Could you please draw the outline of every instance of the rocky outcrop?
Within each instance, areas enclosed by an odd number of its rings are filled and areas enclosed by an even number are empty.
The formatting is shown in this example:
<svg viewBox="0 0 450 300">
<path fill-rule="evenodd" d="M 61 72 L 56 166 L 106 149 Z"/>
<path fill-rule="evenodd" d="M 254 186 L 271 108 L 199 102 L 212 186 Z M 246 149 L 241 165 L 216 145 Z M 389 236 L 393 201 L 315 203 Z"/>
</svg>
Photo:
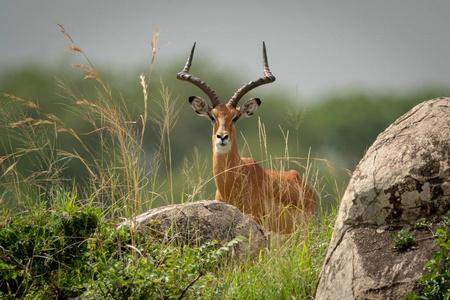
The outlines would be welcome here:
<svg viewBox="0 0 450 300">
<path fill-rule="evenodd" d="M 391 235 L 401 229 L 409 228 L 421 218 L 438 218 L 450 209 L 450 98 L 440 98 L 421 103 L 397 120 L 381 134 L 377 138 L 357 167 L 350 181 L 342 200 L 333 235 L 319 279 L 316 292 L 316 299 L 403 299 L 404 294 L 418 291 L 418 279 L 423 276 L 425 264 L 438 249 L 429 230 L 412 230 L 411 234 L 419 243 L 413 250 L 401 253 L 393 251 L 390 247 L 393 243 Z"/>
<path fill-rule="evenodd" d="M 219 246 L 221 246 L 238 237 L 243 237 L 242 241 L 234 245 L 231 249 L 230 257 L 241 259 L 257 259 L 262 248 L 263 249 L 269 247 L 269 233 L 262 227 L 250 218 L 244 215 L 235 207 L 216 200 L 209 201 L 205 200 L 184 204 L 179 204 L 161 207 L 150 210 L 136 217 L 136 223 L 141 233 L 153 237 L 159 242 L 169 242 L 173 244 L 197 246 L 201 245 L 207 242 L 217 241 Z M 124 223 L 130 225 L 132 221 L 128 221 Z"/>
</svg>

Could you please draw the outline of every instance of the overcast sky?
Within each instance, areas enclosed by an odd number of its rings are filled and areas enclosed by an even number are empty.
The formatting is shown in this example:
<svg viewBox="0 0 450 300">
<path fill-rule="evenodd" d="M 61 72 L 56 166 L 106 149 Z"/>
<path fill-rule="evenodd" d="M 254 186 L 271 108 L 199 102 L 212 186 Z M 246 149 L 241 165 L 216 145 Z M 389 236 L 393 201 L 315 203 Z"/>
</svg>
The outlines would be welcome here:
<svg viewBox="0 0 450 300">
<path fill-rule="evenodd" d="M 118 67 L 143 65 L 142 70 L 146 71 L 150 51 L 149 40 L 157 27 L 160 31 L 159 50 L 156 62 L 165 62 L 187 56 L 194 41 L 197 42 L 197 55 L 205 55 L 214 62 L 210 68 L 230 68 L 249 81 L 262 75 L 261 49 L 262 41 L 266 42 L 271 70 L 277 78 L 277 85 L 284 88 L 292 95 L 298 94 L 305 100 L 331 90 L 358 86 L 370 89 L 408 89 L 428 83 L 450 85 L 450 1 L 417 0 L 291 1 L 231 1 L 177 1 L 71 0 L 0 0 L 0 67 L 4 70 L 8 66 L 33 62 L 56 63 L 62 60 L 64 48 L 69 45 L 68 39 L 58 31 L 56 24 L 61 22 L 76 42 L 96 64 L 106 64 Z"/>
</svg>

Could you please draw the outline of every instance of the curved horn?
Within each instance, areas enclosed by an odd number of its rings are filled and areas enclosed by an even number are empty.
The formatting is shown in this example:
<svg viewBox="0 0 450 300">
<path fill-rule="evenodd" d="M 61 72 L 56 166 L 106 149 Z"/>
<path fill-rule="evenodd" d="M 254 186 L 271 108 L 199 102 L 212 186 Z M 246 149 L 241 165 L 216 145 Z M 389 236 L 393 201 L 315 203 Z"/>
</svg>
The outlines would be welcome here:
<svg viewBox="0 0 450 300">
<path fill-rule="evenodd" d="M 236 107 L 239 101 L 246 93 L 255 88 L 262 85 L 274 82 L 276 79 L 272 74 L 269 68 L 267 58 L 265 43 L 263 41 L 263 67 L 264 77 L 262 77 L 256 80 L 250 82 L 241 87 L 232 97 L 229 102 L 233 107 Z"/>
<path fill-rule="evenodd" d="M 201 89 L 209 98 L 211 101 L 213 107 L 214 107 L 220 104 L 220 100 L 218 98 L 216 94 L 208 84 L 196 77 L 190 74 L 189 75 L 189 71 L 192 61 L 196 43 L 194 43 L 194 44 L 183 71 L 182 71 L 176 75 L 179 80 L 183 80 L 191 83 L 195 85 Z"/>
</svg>

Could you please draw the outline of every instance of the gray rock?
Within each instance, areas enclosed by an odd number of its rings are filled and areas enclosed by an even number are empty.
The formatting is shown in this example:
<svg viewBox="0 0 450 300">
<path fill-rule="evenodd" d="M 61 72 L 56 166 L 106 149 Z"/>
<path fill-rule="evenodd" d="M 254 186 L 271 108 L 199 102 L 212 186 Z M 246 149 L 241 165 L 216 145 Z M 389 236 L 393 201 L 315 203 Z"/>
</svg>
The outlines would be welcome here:
<svg viewBox="0 0 450 300">
<path fill-rule="evenodd" d="M 236 244 L 231 248 L 230 257 L 241 259 L 257 259 L 262 249 L 269 247 L 269 233 L 262 227 L 249 217 L 244 215 L 235 207 L 216 200 L 206 200 L 185 204 L 178 204 L 152 209 L 136 217 L 136 223 L 141 233 L 154 237 L 160 242 L 167 242 L 184 245 L 197 246 L 201 245 L 207 242 L 217 241 L 220 246 L 224 245 L 237 237 L 244 237 L 243 241 Z M 124 223 L 130 225 L 132 221 L 128 221 Z"/>
<path fill-rule="evenodd" d="M 390 236 L 407 225 L 411 226 L 421 218 L 437 218 L 447 212 L 450 208 L 450 98 L 438 98 L 421 103 L 398 119 L 381 134 L 377 138 L 357 167 L 342 199 L 333 235 L 319 279 L 316 291 L 316 299 L 403 299 L 404 294 L 418 291 L 418 280 L 425 272 L 423 267 L 438 249 L 429 230 L 412 230 L 410 234 L 420 242 L 413 250 L 402 253 L 393 251 L 390 246 L 394 243 Z"/>
</svg>

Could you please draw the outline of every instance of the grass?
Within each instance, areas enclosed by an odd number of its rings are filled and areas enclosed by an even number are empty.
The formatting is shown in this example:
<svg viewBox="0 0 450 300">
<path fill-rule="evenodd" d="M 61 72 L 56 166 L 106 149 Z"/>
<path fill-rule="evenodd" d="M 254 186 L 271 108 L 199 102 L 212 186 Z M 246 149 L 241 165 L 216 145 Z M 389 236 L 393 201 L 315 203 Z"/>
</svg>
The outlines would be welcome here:
<svg viewBox="0 0 450 300">
<path fill-rule="evenodd" d="M 319 216 L 316 222 L 310 226 L 299 230 L 288 237 L 280 236 L 274 241 L 272 246 L 258 263 L 250 263 L 221 270 L 218 280 L 224 287 L 223 299 L 314 299 L 315 286 L 331 236 L 333 227 L 335 213 Z"/>
<path fill-rule="evenodd" d="M 152 53 L 148 75 L 139 77 L 143 92 L 142 112 L 132 113 L 123 98 L 105 83 L 88 57 L 74 42 L 63 26 L 59 24 L 60 31 L 69 38 L 72 44 L 65 50 L 79 53 L 87 60 L 87 66 L 79 64 L 73 65 L 86 71 L 85 79 L 93 80 L 98 87 L 95 95 L 84 95 L 72 89 L 68 83 L 58 80 L 68 111 L 77 114 L 89 130 L 83 134 L 53 114 L 42 109 L 38 102 L 5 93 L 0 111 L 1 124 L 7 135 L 1 139 L 6 155 L 1 157 L 0 234 L 0 291 L 5 298 L 40 299 L 54 298 L 65 299 L 80 296 L 110 299 L 145 299 L 149 297 L 169 299 L 189 298 L 210 299 L 313 299 L 317 279 L 331 235 L 336 213 L 334 209 L 342 192 L 336 184 L 332 164 L 320 159 L 290 157 L 288 146 L 283 158 L 272 158 L 269 154 L 264 125 L 260 123 L 261 156 L 266 167 L 283 169 L 291 164 L 303 169 L 302 177 L 308 180 L 317 193 L 319 208 L 312 223 L 299 228 L 289 236 L 274 236 L 270 249 L 262 251 L 259 261 L 241 263 L 222 264 L 222 256 L 229 246 L 211 243 L 195 248 L 164 245 L 138 235 L 135 229 L 115 226 L 124 219 L 131 219 L 154 206 L 193 201 L 207 194 L 205 185 L 213 180 L 210 175 L 210 168 L 196 151 L 192 160 L 185 160 L 182 199 L 176 199 L 175 188 L 176 181 L 172 164 L 171 133 L 177 120 L 180 106 L 172 96 L 169 89 L 161 82 L 160 97 L 153 100 L 153 110 L 149 110 L 148 94 L 157 47 L 158 33 L 151 39 Z M 148 120 L 158 124 L 159 147 L 153 151 L 151 156 L 144 152 L 144 134 Z M 74 166 L 81 166 L 82 176 L 68 178 L 66 171 Z M 65 134 L 74 139 L 71 145 L 59 145 L 58 136 Z M 319 178 L 318 172 L 319 164 L 330 170 L 329 175 Z M 335 192 L 331 195 L 325 195 L 324 188 L 327 184 Z M 323 209 L 330 200 L 334 203 L 329 210 Z M 287 143 L 289 133 L 281 131 Z M 20 146 L 11 148 L 12 139 Z"/>
<path fill-rule="evenodd" d="M 157 243 L 146 237 L 134 235 L 134 231 L 126 227 L 117 227 L 114 221 L 107 218 L 100 209 L 93 207 L 77 207 L 76 195 L 68 191 L 57 191 L 52 198 L 15 214 L 3 213 L 0 217 L 0 241 L 1 245 L 0 260 L 0 296 L 7 299 L 46 299 L 53 298 L 64 299 L 80 296 L 96 299 L 177 299 L 184 294 L 186 298 L 205 299 L 313 299 L 316 280 L 331 236 L 333 218 L 323 218 L 321 224 L 317 223 L 288 237 L 280 237 L 274 240 L 271 249 L 266 251 L 257 262 L 222 264 L 224 256 L 230 245 L 217 248 L 214 242 L 192 248 L 187 246 L 175 247 L 168 244 Z"/>
</svg>

